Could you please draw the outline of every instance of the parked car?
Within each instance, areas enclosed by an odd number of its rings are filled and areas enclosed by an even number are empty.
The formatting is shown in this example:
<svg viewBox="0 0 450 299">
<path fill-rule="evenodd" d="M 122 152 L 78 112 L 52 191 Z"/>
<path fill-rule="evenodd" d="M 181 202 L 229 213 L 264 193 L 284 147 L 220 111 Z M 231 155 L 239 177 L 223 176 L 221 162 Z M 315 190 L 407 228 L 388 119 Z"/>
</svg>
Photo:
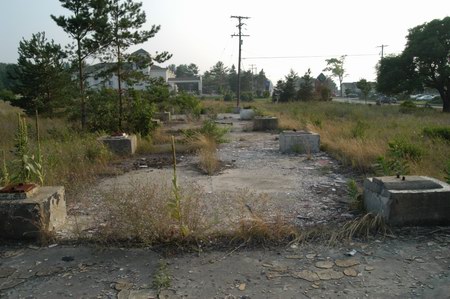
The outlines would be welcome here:
<svg viewBox="0 0 450 299">
<path fill-rule="evenodd" d="M 424 95 L 417 97 L 417 100 L 424 101 L 430 101 L 434 99 L 435 97 L 435 95 Z"/>
<path fill-rule="evenodd" d="M 423 94 L 416 94 L 414 95 L 410 95 L 410 98 L 414 100 L 415 100 L 419 97 L 423 96 Z"/>
</svg>

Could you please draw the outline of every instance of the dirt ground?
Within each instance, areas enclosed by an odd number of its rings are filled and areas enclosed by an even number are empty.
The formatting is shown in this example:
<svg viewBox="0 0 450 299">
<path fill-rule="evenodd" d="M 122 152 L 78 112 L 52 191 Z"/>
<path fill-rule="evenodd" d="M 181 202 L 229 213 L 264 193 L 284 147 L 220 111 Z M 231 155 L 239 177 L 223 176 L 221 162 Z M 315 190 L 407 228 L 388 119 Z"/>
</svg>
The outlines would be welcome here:
<svg viewBox="0 0 450 299">
<path fill-rule="evenodd" d="M 86 245 L 52 245 L 45 247 L 24 244 L 0 245 L 0 298 L 158 298 L 158 292 L 151 286 L 156 277 L 169 277 L 171 286 L 159 294 L 160 298 L 392 298 L 450 298 L 450 228 L 413 228 L 406 230 L 396 230 L 391 236 L 363 242 L 355 242 L 331 247 L 316 243 L 287 245 L 282 247 L 250 248 L 242 246 L 210 250 L 198 249 L 196 253 L 179 253 L 153 248 L 104 248 Z M 219 115 L 220 122 L 231 128 L 230 142 L 220 146 L 219 155 L 224 167 L 218 175 L 207 176 L 198 171 L 196 157 L 192 155 L 178 155 L 178 174 L 181 184 L 195 183 L 203 189 L 212 216 L 232 218 L 235 194 L 248 191 L 267 195 L 268 203 L 265 207 L 269 213 L 280 213 L 293 224 L 304 227 L 331 222 L 338 225 L 354 216 L 348 207 L 347 183 L 354 175 L 325 153 L 310 155 L 283 155 L 279 153 L 277 134 L 270 133 L 248 132 L 249 122 L 239 121 L 231 115 Z M 98 193 L 113 188 L 130 188 L 130 184 L 154 182 L 161 180 L 170 181 L 172 173 L 169 157 L 163 156 L 139 156 L 126 161 L 122 166 L 127 172 L 116 177 L 104 178 L 93 188 L 80 193 L 77 201 L 71 200 L 68 205 L 69 216 L 68 227 L 59 235 L 70 238 L 74 223 L 86 230 L 91 229 Z M 251 209 L 257 204 L 249 199 L 246 203 Z"/>
<path fill-rule="evenodd" d="M 315 244 L 275 248 L 235 249 L 201 252 L 194 254 L 162 254 L 149 249 L 102 248 L 83 246 L 52 246 L 48 248 L 39 248 L 32 246 L 0 246 L 0 297 L 5 298 L 157 298 L 157 293 L 152 287 L 155 275 L 160 273 L 160 263 L 167 263 L 167 270 L 171 283 L 170 287 L 159 294 L 161 298 L 389 298 L 450 298 L 450 232 L 441 231 L 431 234 L 410 234 L 404 238 L 374 240 L 367 243 L 351 243 L 345 246 L 331 247 Z M 352 256 L 345 255 L 354 249 L 356 253 Z"/>
</svg>

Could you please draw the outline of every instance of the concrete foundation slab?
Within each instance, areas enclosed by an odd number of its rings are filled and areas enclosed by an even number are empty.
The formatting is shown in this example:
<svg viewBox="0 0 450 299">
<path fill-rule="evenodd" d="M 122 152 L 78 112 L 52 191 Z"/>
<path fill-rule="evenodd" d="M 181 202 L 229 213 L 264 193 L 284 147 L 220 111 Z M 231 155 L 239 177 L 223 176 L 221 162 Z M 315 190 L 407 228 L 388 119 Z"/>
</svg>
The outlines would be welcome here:
<svg viewBox="0 0 450 299">
<path fill-rule="evenodd" d="M 255 115 L 255 111 L 252 109 L 241 109 L 239 113 L 240 115 L 240 119 L 243 120 L 251 120 L 253 119 Z"/>
<path fill-rule="evenodd" d="M 378 177 L 366 179 L 364 183 L 364 205 L 367 211 L 382 215 L 389 224 L 397 226 L 410 225 L 446 225 L 450 224 L 450 185 L 436 179 L 424 176 L 406 176 L 405 179 L 394 177 Z"/>
<path fill-rule="evenodd" d="M 137 146 L 137 139 L 136 135 L 129 135 L 125 136 L 115 136 L 103 137 L 99 139 L 113 152 L 119 155 L 131 155 L 135 153 Z"/>
<path fill-rule="evenodd" d="M 270 131 L 277 130 L 278 128 L 278 118 L 274 117 L 255 117 L 253 121 L 253 130 L 256 131 Z"/>
<path fill-rule="evenodd" d="M 316 153 L 320 151 L 320 135 L 316 133 L 303 131 L 283 131 L 279 136 L 280 151 L 283 153 L 296 153 L 303 154 Z"/>
<path fill-rule="evenodd" d="M 0 200 L 0 237 L 15 239 L 35 239 L 44 234 L 57 230 L 65 223 L 67 214 L 66 212 L 65 191 L 63 186 L 48 186 L 40 188 L 33 194 L 27 198 L 23 199 L 6 199 Z"/>
</svg>

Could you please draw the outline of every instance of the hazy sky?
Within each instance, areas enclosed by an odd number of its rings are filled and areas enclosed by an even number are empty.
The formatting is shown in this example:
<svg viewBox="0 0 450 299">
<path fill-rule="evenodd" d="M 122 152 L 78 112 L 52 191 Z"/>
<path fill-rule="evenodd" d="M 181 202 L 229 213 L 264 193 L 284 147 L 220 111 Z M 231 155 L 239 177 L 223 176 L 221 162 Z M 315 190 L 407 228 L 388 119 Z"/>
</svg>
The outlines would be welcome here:
<svg viewBox="0 0 450 299">
<path fill-rule="evenodd" d="M 153 24 L 161 24 L 161 29 L 155 38 L 140 46 L 151 53 L 167 50 L 173 54 L 173 58 L 163 65 L 196 63 L 202 72 L 211 68 L 218 60 L 223 61 L 228 66 L 237 65 L 238 55 L 238 39 L 230 36 L 237 31 L 237 19 L 230 19 L 231 15 L 249 16 L 244 33 L 251 36 L 244 38 L 242 50 L 243 62 L 243 69 L 250 69 L 252 64 L 256 67 L 257 71 L 264 69 L 268 78 L 275 82 L 283 77 L 292 69 L 302 76 L 310 68 L 314 76 L 318 75 L 326 65 L 325 59 L 347 54 L 345 67 L 348 74 L 344 81 L 349 82 L 365 78 L 371 80 L 375 78 L 375 66 L 379 58 L 381 44 L 389 45 L 385 49 L 385 54 L 399 53 L 403 50 L 408 29 L 436 18 L 444 18 L 450 14 L 450 0 L 409 1 L 397 0 L 340 0 L 305 1 L 285 0 L 272 1 L 258 0 L 163 0 L 157 1 L 143 0 L 143 7 L 147 15 L 148 28 Z M 58 0 L 0 0 L 0 62 L 17 62 L 17 46 L 22 38 L 29 39 L 34 32 L 45 31 L 48 38 L 64 45 L 70 42 L 69 37 L 50 19 L 50 14 L 58 15 L 67 13 Z M 297 58 L 286 58 L 248 59 L 254 57 L 287 57 L 288 56 Z"/>
</svg>

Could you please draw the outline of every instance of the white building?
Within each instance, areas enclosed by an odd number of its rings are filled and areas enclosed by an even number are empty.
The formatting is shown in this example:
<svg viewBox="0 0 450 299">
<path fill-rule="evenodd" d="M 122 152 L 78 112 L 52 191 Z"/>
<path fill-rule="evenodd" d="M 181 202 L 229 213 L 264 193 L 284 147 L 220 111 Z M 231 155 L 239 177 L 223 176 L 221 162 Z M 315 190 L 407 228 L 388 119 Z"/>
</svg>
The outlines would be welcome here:
<svg viewBox="0 0 450 299">
<path fill-rule="evenodd" d="M 123 64 L 124 73 L 131 70 L 141 72 L 143 78 L 134 83 L 129 87 L 125 79 L 121 81 L 121 85 L 122 89 L 127 89 L 132 88 L 136 90 L 143 90 L 150 86 L 152 82 L 148 79 L 162 78 L 168 84 L 170 78 L 175 78 L 175 74 L 171 70 L 154 65 L 148 66 L 142 68 L 136 63 L 132 63 L 128 62 Z M 107 72 L 115 67 L 115 63 L 99 63 L 97 64 L 86 67 L 85 72 L 87 76 L 86 83 L 87 88 L 98 90 L 104 88 L 118 89 L 118 81 L 117 74 L 113 72 Z M 150 57 L 149 53 L 142 49 L 141 49 L 131 54 L 132 55 L 142 55 Z"/>
</svg>

